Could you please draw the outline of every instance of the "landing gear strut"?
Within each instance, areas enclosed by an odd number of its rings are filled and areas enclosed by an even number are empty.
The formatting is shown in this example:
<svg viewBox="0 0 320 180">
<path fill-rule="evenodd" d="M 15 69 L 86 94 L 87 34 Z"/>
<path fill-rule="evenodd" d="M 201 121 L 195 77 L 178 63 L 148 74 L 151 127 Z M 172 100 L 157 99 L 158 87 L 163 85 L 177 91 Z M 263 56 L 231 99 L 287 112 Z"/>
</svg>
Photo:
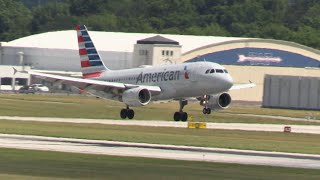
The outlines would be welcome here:
<svg viewBox="0 0 320 180">
<path fill-rule="evenodd" d="M 208 95 L 204 95 L 203 100 L 201 104 L 205 105 L 204 106 L 203 110 L 203 114 L 211 114 L 211 110 L 208 106 L 208 102 L 210 98 L 210 96 Z"/>
<path fill-rule="evenodd" d="M 134 115 L 134 111 L 133 110 L 129 108 L 129 107 L 128 105 L 126 109 L 122 109 L 120 112 L 120 117 L 123 119 L 127 119 L 125 118 L 132 119 L 133 119 Z"/>
<path fill-rule="evenodd" d="M 183 107 L 188 104 L 188 101 L 186 100 L 181 100 L 179 101 L 180 109 L 179 107 L 179 112 L 175 112 L 174 115 L 174 117 L 173 117 L 175 121 L 180 121 L 180 120 L 185 122 L 185 120 L 186 122 L 188 118 L 188 114 L 185 112 L 183 112 Z"/>
</svg>

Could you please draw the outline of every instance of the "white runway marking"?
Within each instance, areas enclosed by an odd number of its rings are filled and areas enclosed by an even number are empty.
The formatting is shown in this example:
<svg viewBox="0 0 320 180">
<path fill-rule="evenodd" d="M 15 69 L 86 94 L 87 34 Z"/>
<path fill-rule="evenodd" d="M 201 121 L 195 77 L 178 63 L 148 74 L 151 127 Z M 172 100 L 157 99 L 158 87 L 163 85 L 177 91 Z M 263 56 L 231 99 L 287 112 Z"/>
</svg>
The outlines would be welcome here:
<svg viewBox="0 0 320 180">
<path fill-rule="evenodd" d="M 99 119 L 91 119 L 69 118 L 60 118 L 38 117 L 27 117 L 5 116 L 0 116 L 0 119 L 5 120 L 13 120 L 28 121 L 51 122 L 57 122 L 80 123 L 91 123 L 113 125 L 130 125 L 139 126 L 162 127 L 170 127 L 187 128 L 187 122 L 162 121 L 150 120 L 121 120 Z M 314 125 L 289 125 L 267 124 L 256 124 L 234 123 L 207 123 L 207 129 L 217 129 L 234 130 L 257 131 L 281 132 L 283 132 L 285 126 L 291 126 L 291 133 L 301 133 L 320 134 L 320 126 Z"/>
<path fill-rule="evenodd" d="M 233 163 L 242 164 L 265 165 L 272 166 L 320 169 L 320 155 L 297 154 L 293 153 L 267 152 L 263 151 L 236 150 L 234 149 L 212 148 L 166 145 L 160 145 L 140 143 L 132 143 L 108 141 L 96 140 L 89 140 L 66 138 L 56 138 L 50 137 L 30 136 L 16 135 L 0 134 L 0 147 L 7 148 L 27 149 L 53 151 L 78 153 L 106 155 L 127 156 L 168 159 L 212 162 Z"/>
</svg>

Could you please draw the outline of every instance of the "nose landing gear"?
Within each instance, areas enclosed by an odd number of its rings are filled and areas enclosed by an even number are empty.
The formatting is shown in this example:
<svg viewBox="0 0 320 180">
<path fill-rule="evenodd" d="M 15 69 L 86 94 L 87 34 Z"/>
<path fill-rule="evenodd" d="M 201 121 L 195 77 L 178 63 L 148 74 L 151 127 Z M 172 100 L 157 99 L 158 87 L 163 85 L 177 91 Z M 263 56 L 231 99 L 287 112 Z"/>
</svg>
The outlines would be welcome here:
<svg viewBox="0 0 320 180">
<path fill-rule="evenodd" d="M 208 102 L 210 98 L 210 95 L 205 95 L 204 94 L 203 99 L 200 103 L 200 105 L 203 105 L 204 106 L 203 110 L 203 114 L 211 114 L 211 108 L 208 107 Z"/>
</svg>

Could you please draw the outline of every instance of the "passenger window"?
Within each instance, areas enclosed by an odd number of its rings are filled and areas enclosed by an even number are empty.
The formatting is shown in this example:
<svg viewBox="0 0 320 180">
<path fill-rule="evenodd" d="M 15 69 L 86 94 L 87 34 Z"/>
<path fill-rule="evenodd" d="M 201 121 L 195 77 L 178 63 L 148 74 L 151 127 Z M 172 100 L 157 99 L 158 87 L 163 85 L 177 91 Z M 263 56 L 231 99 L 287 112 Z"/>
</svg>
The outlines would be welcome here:
<svg viewBox="0 0 320 180">
<path fill-rule="evenodd" d="M 221 69 L 216 69 L 216 72 L 218 73 L 222 73 L 225 72 Z"/>
<path fill-rule="evenodd" d="M 208 74 L 210 70 L 209 68 L 208 70 L 206 70 L 205 74 Z"/>
<path fill-rule="evenodd" d="M 224 71 L 225 73 L 229 73 L 228 72 L 225 68 Z"/>
<path fill-rule="evenodd" d="M 210 73 L 214 73 L 215 71 L 215 69 L 211 69 L 210 72 Z"/>
</svg>

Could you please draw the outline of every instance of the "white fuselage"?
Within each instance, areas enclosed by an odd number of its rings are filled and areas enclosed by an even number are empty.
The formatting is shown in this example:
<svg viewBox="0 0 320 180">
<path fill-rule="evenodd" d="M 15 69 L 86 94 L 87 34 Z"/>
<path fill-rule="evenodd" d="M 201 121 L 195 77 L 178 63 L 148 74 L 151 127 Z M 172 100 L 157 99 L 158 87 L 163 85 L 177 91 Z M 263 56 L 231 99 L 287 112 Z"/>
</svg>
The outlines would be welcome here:
<svg viewBox="0 0 320 180">
<path fill-rule="evenodd" d="M 210 62 L 195 62 L 191 63 L 187 63 L 168 65 L 163 65 L 151 67 L 127 69 L 123 70 L 109 71 L 104 72 L 99 78 L 94 78 L 97 80 L 113 82 L 119 82 L 127 84 L 158 86 L 161 88 L 161 92 L 152 97 L 153 100 L 160 100 L 175 99 L 191 97 L 197 97 L 205 95 L 218 94 L 227 91 L 232 87 L 233 83 L 232 77 L 227 72 L 224 67 L 218 64 Z M 215 72 L 210 71 L 214 68 Z"/>
</svg>

